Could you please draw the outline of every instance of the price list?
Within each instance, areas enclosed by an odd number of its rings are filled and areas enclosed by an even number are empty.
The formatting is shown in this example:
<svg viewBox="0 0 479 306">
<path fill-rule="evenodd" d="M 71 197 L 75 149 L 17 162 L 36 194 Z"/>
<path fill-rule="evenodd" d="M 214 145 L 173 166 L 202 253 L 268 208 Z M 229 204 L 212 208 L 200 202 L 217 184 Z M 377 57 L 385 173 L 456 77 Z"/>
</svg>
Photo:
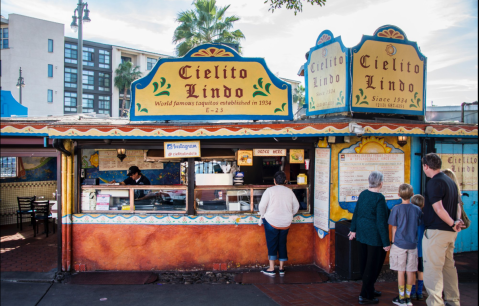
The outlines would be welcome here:
<svg viewBox="0 0 479 306">
<path fill-rule="evenodd" d="M 331 153 L 330 148 L 317 148 L 315 151 L 315 160 L 314 203 L 314 226 L 325 231 L 329 231 L 330 197 L 330 163 Z"/>
<path fill-rule="evenodd" d="M 117 150 L 100 150 L 99 153 L 99 171 L 107 171 L 128 170 L 132 166 L 137 166 L 140 170 L 159 169 L 163 169 L 163 163 L 153 162 L 145 162 L 144 159 L 145 150 L 127 150 L 126 155 L 128 156 L 122 161 L 120 161 L 117 156 Z"/>
</svg>

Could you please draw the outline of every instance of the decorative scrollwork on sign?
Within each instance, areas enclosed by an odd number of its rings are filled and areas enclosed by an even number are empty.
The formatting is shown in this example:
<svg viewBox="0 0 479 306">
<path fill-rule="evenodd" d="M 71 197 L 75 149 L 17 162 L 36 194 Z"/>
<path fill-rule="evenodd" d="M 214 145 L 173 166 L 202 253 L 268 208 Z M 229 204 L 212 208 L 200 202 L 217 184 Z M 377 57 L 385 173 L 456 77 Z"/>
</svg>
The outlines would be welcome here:
<svg viewBox="0 0 479 306">
<path fill-rule="evenodd" d="M 378 33 L 377 36 L 380 37 L 396 39 L 404 40 L 405 39 L 404 35 L 397 31 L 393 29 L 387 29 Z"/>
<path fill-rule="evenodd" d="M 318 39 L 317 45 L 319 45 L 327 41 L 331 40 L 331 36 L 327 34 L 323 34 L 319 40 Z"/>
<path fill-rule="evenodd" d="M 195 57 L 234 57 L 234 56 L 231 52 L 227 52 L 223 49 L 220 49 L 212 47 L 213 48 L 202 49 L 195 53 L 190 56 Z"/>
</svg>

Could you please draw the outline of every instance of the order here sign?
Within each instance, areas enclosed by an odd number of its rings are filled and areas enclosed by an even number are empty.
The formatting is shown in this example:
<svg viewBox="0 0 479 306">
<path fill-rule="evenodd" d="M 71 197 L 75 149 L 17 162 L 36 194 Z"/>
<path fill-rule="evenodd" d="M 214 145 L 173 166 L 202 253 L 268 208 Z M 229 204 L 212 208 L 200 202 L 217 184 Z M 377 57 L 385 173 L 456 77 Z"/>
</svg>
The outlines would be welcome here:
<svg viewBox="0 0 479 306">
<path fill-rule="evenodd" d="M 181 142 L 164 142 L 164 158 L 180 158 L 197 157 L 201 157 L 200 141 L 185 141 Z"/>
</svg>

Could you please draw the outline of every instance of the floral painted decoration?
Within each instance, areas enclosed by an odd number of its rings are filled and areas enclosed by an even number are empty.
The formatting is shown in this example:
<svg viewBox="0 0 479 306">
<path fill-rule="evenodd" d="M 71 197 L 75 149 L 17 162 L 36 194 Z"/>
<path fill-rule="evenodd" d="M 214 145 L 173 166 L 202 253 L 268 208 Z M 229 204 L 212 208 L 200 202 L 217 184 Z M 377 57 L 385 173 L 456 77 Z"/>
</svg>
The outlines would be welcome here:
<svg viewBox="0 0 479 306">
<path fill-rule="evenodd" d="M 318 39 L 317 45 L 319 45 L 327 41 L 331 40 L 331 36 L 327 34 L 323 34 L 319 40 Z"/>
<path fill-rule="evenodd" d="M 378 33 L 377 36 L 380 37 L 396 39 L 404 40 L 405 39 L 404 35 L 397 31 L 393 29 L 387 29 Z"/>
<path fill-rule="evenodd" d="M 231 52 L 227 52 L 223 49 L 214 48 L 212 47 L 213 48 L 202 49 L 195 53 L 190 56 L 193 57 L 234 57 L 234 56 Z"/>
</svg>

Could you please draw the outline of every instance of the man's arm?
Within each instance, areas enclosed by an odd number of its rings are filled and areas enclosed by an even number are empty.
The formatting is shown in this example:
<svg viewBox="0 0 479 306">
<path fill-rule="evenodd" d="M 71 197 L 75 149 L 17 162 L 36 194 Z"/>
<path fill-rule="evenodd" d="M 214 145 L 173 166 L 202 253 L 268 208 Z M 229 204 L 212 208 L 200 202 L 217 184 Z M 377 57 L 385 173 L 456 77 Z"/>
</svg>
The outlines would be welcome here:
<svg viewBox="0 0 479 306">
<path fill-rule="evenodd" d="M 449 215 L 447 211 L 444 208 L 442 202 L 442 200 L 438 200 L 440 201 L 436 202 L 432 205 L 435 212 L 440 218 L 443 221 L 449 226 L 458 232 L 461 230 L 460 223 L 459 221 L 458 226 L 454 227 L 452 227 L 455 222 Z"/>
</svg>

